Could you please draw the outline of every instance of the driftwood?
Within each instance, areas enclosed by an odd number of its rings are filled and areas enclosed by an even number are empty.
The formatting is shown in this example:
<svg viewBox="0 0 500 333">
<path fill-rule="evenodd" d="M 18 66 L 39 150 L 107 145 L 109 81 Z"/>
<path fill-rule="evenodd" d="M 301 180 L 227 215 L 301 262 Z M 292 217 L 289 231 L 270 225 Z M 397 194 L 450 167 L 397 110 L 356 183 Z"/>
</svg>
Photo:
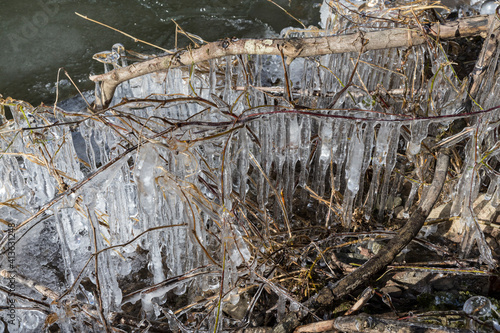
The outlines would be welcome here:
<svg viewBox="0 0 500 333">
<path fill-rule="evenodd" d="M 163 56 L 114 70 L 107 73 L 89 77 L 93 82 L 100 82 L 100 93 L 96 88 L 96 96 L 95 109 L 101 109 L 106 108 L 112 100 L 115 89 L 122 82 L 147 74 L 172 68 L 192 65 L 200 62 L 231 55 L 251 54 L 256 55 L 284 55 L 289 63 L 298 57 L 303 57 L 350 52 L 356 52 L 401 47 L 409 47 L 425 43 L 428 37 L 420 27 L 413 28 L 397 28 L 378 31 L 323 37 L 319 37 L 284 39 L 233 39 L 208 43 L 196 49 L 182 50 L 172 55 Z M 492 16 L 476 16 L 442 24 L 438 23 L 432 24 L 428 30 L 429 36 L 441 39 L 446 39 L 479 35 L 485 37 L 488 28 L 496 18 Z"/>
</svg>

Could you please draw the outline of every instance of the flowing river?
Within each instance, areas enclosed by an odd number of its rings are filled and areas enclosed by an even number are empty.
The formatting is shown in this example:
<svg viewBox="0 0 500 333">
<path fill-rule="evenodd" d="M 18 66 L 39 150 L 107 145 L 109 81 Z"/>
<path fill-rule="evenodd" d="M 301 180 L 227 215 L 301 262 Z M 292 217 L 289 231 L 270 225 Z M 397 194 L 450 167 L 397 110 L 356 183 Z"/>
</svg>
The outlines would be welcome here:
<svg viewBox="0 0 500 333">
<path fill-rule="evenodd" d="M 161 52 L 131 39 L 117 32 L 77 16 L 76 12 L 125 32 L 137 38 L 167 49 L 175 48 L 175 21 L 187 32 L 198 35 L 209 42 L 227 37 L 251 37 L 256 38 L 275 35 L 286 26 L 300 26 L 300 24 L 268 0 L 71 0 L 20 0 L 16 1 L 3 1 L 0 16 L 0 94 L 27 101 L 35 105 L 41 102 L 50 103 L 55 100 L 55 96 L 58 69 L 63 67 L 82 91 L 94 88 L 87 76 L 103 72 L 103 65 L 92 59 L 92 55 L 100 51 L 109 50 L 114 43 L 123 43 L 127 49 L 149 53 Z M 276 0 L 274 1 L 306 25 L 319 25 L 319 0 Z M 66 98 L 78 93 L 62 71 L 59 83 L 60 98 Z M 184 47 L 190 43 L 186 37 L 178 36 L 178 47 Z"/>
</svg>

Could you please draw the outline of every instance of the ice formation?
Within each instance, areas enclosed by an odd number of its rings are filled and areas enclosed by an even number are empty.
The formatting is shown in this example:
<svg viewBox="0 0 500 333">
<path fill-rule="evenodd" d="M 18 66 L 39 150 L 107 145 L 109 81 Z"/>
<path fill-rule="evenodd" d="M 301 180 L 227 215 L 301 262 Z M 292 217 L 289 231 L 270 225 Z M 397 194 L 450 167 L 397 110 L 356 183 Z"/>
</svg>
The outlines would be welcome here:
<svg viewBox="0 0 500 333">
<path fill-rule="evenodd" d="M 390 218 L 396 196 L 404 181 L 404 167 L 398 155 L 416 163 L 423 154 L 432 159 L 423 142 L 433 138 L 454 119 L 443 120 L 438 116 L 454 114 L 465 95 L 444 54 L 424 44 L 407 50 L 393 49 L 354 54 L 343 54 L 296 60 L 288 67 L 293 104 L 269 86 L 284 85 L 282 58 L 269 56 L 242 56 L 219 59 L 187 69 L 176 69 L 137 78 L 120 85 L 109 109 L 104 115 L 28 106 L 14 100 L 10 104 L 14 119 L 2 125 L 0 183 L 1 220 L 16 225 L 17 272 L 41 281 L 60 295 L 59 304 L 77 299 L 89 305 L 94 316 L 119 312 L 124 303 L 141 302 L 145 317 L 152 319 L 164 314 L 179 327 L 174 314 L 168 308 L 162 313 L 158 307 L 176 295 L 188 294 L 194 301 L 195 295 L 216 290 L 221 295 L 218 307 L 225 302 L 238 303 L 238 289 L 244 279 L 268 282 L 256 264 L 270 248 L 270 236 L 290 237 L 302 222 L 296 218 L 300 209 L 316 219 L 315 225 L 325 225 L 326 207 L 309 199 L 307 188 L 327 199 L 338 191 L 342 211 L 329 223 L 349 229 L 358 210 L 366 221 Z M 499 112 L 487 112 L 468 119 L 475 134 L 467 139 L 465 162 L 452 193 L 465 193 L 464 197 L 453 197 L 453 214 L 461 217 L 465 236 L 462 249 L 465 256 L 477 243 L 483 261 L 492 265 L 493 259 L 471 207 L 482 185 L 489 178 L 488 198 L 496 208 L 500 200 L 497 145 Z M 66 332 L 103 329 L 94 323 L 84 324 L 82 312 L 67 315 L 67 307 L 53 305 Z M 500 93 L 500 78 L 489 77 L 477 101 L 485 111 L 497 106 Z M 323 4 L 324 33 L 350 32 L 355 27 L 331 14 Z M 27 310 L 22 312 L 25 332 L 36 329 L 43 319 Z M 278 295 L 279 317 L 288 302 L 298 307 L 277 285 L 270 286 Z M 416 171 L 408 208 L 421 185 L 428 181 L 422 171 Z M 204 326 L 225 325 L 216 306 Z M 433 58 L 428 80 L 414 70 L 427 66 L 426 58 Z M 345 87 L 355 68 L 352 84 L 344 95 L 334 95 Z M 126 282 L 155 287 L 132 291 Z M 383 21 L 372 29 L 394 26 Z M 295 36 L 307 36 L 316 32 L 298 31 Z M 3 243 L 8 239 L 8 228 L 2 229 Z"/>
</svg>

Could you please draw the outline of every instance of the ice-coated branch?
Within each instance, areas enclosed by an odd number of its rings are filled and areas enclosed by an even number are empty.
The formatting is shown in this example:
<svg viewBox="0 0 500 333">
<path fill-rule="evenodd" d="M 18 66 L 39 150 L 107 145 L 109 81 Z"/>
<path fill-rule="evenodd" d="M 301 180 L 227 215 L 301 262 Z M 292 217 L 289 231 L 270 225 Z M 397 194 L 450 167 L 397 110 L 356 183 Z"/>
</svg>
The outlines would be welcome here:
<svg viewBox="0 0 500 333">
<path fill-rule="evenodd" d="M 280 38 L 272 39 L 230 39 L 208 43 L 199 48 L 182 50 L 174 54 L 158 57 L 147 61 L 136 63 L 126 67 L 116 69 L 107 73 L 89 77 L 93 81 L 100 84 L 100 89 L 96 89 L 96 109 L 106 108 L 112 100 L 116 87 L 123 82 L 146 74 L 178 67 L 187 66 L 224 56 L 245 54 L 250 55 L 283 55 L 288 58 L 288 63 L 298 57 L 303 57 L 352 52 L 356 52 L 401 47 L 409 47 L 425 43 L 428 38 L 446 39 L 479 35 L 485 35 L 492 20 L 497 19 L 493 16 L 478 16 L 462 19 L 444 24 L 436 23 L 429 26 L 426 33 L 419 28 L 397 28 L 378 31 L 321 37 L 316 37 L 285 39 Z"/>
<path fill-rule="evenodd" d="M 35 281 L 24 276 L 18 273 L 10 272 L 6 270 L 0 270 L 0 276 L 7 279 L 13 279 L 20 284 L 24 285 L 39 292 L 42 295 L 53 300 L 55 300 L 59 297 L 58 293 L 45 286 L 40 284 Z"/>
<path fill-rule="evenodd" d="M 480 54 L 473 70 L 470 76 L 470 85 L 469 94 L 472 98 L 476 98 L 480 87 L 483 82 L 483 78 L 488 71 L 487 70 L 491 63 L 493 59 L 496 50 L 500 44 L 500 19 L 496 19 L 491 22 L 488 30 L 487 37 L 484 43 Z M 497 14 L 500 9 L 497 8 Z"/>
</svg>

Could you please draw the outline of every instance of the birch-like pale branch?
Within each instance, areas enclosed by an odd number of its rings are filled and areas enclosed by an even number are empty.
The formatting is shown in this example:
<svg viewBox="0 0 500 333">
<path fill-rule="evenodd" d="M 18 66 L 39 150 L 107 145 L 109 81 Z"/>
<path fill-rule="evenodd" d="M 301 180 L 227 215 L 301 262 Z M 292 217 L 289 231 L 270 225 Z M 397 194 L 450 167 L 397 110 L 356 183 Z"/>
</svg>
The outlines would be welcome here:
<svg viewBox="0 0 500 333">
<path fill-rule="evenodd" d="M 479 35 L 484 37 L 492 20 L 496 19 L 493 15 L 489 16 L 476 16 L 462 19 L 442 24 L 436 23 L 431 25 L 426 33 L 419 28 L 397 28 L 384 30 L 323 37 L 294 38 L 286 39 L 279 38 L 273 39 L 235 39 L 212 42 L 195 49 L 189 49 L 180 51 L 175 54 L 162 56 L 122 68 L 116 69 L 107 73 L 89 77 L 92 81 L 101 82 L 100 96 L 96 95 L 96 108 L 100 109 L 108 106 L 118 85 L 123 82 L 147 74 L 168 69 L 196 64 L 200 62 L 231 55 L 251 54 L 256 55 L 280 55 L 282 52 L 289 62 L 298 57 L 303 57 L 352 52 L 356 52 L 391 48 L 402 47 L 410 47 L 425 43 L 427 38 L 433 38 L 446 39 Z"/>
</svg>

